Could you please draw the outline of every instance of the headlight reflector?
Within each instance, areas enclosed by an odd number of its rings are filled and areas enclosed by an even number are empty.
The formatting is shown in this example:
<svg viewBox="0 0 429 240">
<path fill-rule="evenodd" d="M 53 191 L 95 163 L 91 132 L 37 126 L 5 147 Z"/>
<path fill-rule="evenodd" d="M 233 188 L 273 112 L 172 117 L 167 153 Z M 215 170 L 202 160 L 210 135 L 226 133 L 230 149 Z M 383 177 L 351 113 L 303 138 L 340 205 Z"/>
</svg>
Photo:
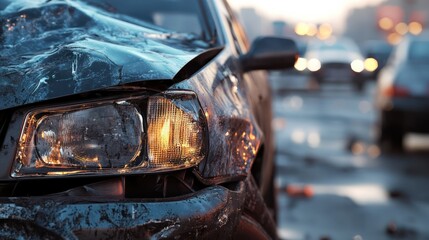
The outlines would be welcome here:
<svg viewBox="0 0 429 240">
<path fill-rule="evenodd" d="M 149 161 L 152 166 L 173 166 L 182 163 L 186 165 L 194 165 L 197 159 L 194 157 L 202 147 L 202 137 L 203 131 L 197 120 L 193 118 L 194 116 L 187 113 L 165 98 L 152 98 L 149 100 L 148 115 L 148 138 L 149 146 L 148 153 Z"/>
</svg>

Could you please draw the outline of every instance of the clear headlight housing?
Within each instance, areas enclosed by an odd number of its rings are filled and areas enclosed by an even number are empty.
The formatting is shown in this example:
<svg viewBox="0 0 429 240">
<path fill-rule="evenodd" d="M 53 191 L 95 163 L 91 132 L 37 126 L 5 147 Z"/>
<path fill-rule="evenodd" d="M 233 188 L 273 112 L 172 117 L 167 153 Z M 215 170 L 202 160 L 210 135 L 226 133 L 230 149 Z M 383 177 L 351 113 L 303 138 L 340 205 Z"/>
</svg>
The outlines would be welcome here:
<svg viewBox="0 0 429 240">
<path fill-rule="evenodd" d="M 207 151 L 206 124 L 205 118 L 195 94 L 187 91 L 172 91 L 152 96 L 142 96 L 134 97 L 46 109 L 38 109 L 27 114 L 21 135 L 12 177 L 55 175 L 93 174 L 96 173 L 115 174 L 162 172 L 187 168 L 197 165 L 205 156 Z"/>
</svg>

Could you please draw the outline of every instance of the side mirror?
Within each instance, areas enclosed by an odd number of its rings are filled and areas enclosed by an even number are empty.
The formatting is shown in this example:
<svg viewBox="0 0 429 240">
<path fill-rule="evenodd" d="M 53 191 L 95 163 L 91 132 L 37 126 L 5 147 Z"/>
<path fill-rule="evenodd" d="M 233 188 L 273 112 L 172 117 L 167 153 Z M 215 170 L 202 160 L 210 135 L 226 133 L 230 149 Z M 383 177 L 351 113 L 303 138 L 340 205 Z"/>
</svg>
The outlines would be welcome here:
<svg viewBox="0 0 429 240">
<path fill-rule="evenodd" d="M 282 38 L 276 37 L 262 37 L 256 39 L 253 43 L 248 53 L 240 58 L 241 64 L 244 71 L 261 70 L 276 70 L 292 68 L 298 58 L 299 54 L 298 48 L 296 44 L 293 40 L 289 39 Z"/>
</svg>

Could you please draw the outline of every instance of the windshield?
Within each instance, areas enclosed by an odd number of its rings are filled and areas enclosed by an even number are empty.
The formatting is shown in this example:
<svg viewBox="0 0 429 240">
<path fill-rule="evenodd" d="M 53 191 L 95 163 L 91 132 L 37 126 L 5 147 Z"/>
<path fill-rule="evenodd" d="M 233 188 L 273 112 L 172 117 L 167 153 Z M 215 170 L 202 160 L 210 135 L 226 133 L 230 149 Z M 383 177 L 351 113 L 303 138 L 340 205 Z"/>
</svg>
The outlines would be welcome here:
<svg viewBox="0 0 429 240">
<path fill-rule="evenodd" d="M 421 40 L 422 41 L 415 41 L 411 43 L 409 54 L 409 60 L 412 62 L 421 62 L 428 63 L 429 61 L 429 41 L 425 41 Z"/>
<path fill-rule="evenodd" d="M 204 15 L 202 14 L 202 10 L 198 0 L 159 0 L 155 1 L 149 0 L 138 1 L 134 0 L 85 0 L 83 1 L 104 9 L 112 13 L 120 15 L 127 16 L 143 21 L 174 32 L 192 34 L 203 38 L 205 35 Z"/>
<path fill-rule="evenodd" d="M 345 40 L 329 41 L 326 42 L 316 41 L 312 43 L 310 48 L 309 51 L 325 52 L 333 52 L 331 51 L 340 52 L 351 52 L 358 53 L 359 51 L 358 47 L 351 40 L 343 39 Z"/>
<path fill-rule="evenodd" d="M 319 50 L 322 51 L 347 51 L 348 49 L 345 45 L 337 43 L 335 44 L 331 44 L 333 45 L 328 44 L 324 44 L 320 46 Z"/>
<path fill-rule="evenodd" d="M 89 5 L 99 10 L 101 14 L 105 13 L 118 19 L 135 24 L 169 33 L 173 33 L 186 34 L 188 38 L 210 41 L 212 31 L 208 30 L 208 15 L 204 12 L 200 0 L 159 0 L 155 1 L 149 0 L 143 0 L 139 1 L 131 0 L 72 0 L 69 2 L 83 2 Z M 22 1 L 0 0 L 0 10 L 16 7 L 17 4 L 19 8 L 31 8 L 31 5 L 42 2 L 52 2 L 50 1 L 36 1 L 32 2 Z M 55 2 L 62 2 L 60 1 L 52 1 Z"/>
</svg>

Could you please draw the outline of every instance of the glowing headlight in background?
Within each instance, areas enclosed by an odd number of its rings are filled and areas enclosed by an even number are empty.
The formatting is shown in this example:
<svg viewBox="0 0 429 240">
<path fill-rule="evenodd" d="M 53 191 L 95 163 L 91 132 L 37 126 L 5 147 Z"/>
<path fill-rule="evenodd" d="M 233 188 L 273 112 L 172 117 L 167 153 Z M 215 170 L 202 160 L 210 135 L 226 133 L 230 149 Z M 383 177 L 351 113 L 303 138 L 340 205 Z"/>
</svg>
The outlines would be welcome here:
<svg viewBox="0 0 429 240">
<path fill-rule="evenodd" d="M 351 68 L 354 72 L 358 73 L 362 72 L 365 68 L 364 63 L 362 60 L 353 60 L 351 64 Z"/>
<path fill-rule="evenodd" d="M 109 174 L 144 172 L 157 172 L 187 168 L 198 164 L 204 157 L 207 151 L 205 122 L 204 115 L 195 94 L 187 91 L 171 91 L 161 95 L 137 97 L 113 101 L 37 110 L 27 114 L 23 130 L 21 134 L 15 166 L 11 176 L 15 177 L 45 175 L 57 175 L 102 173 Z"/>
<path fill-rule="evenodd" d="M 367 58 L 364 62 L 364 64 L 365 70 L 369 72 L 373 72 L 378 69 L 378 61 L 376 59 L 372 58 Z"/>
<path fill-rule="evenodd" d="M 307 60 L 304 58 L 298 58 L 298 59 L 294 66 L 296 70 L 300 71 L 304 71 L 307 67 Z"/>
<path fill-rule="evenodd" d="M 307 66 L 308 64 L 308 69 L 313 72 L 319 71 L 321 68 L 321 62 L 317 59 L 314 58 L 309 60 Z"/>
</svg>

